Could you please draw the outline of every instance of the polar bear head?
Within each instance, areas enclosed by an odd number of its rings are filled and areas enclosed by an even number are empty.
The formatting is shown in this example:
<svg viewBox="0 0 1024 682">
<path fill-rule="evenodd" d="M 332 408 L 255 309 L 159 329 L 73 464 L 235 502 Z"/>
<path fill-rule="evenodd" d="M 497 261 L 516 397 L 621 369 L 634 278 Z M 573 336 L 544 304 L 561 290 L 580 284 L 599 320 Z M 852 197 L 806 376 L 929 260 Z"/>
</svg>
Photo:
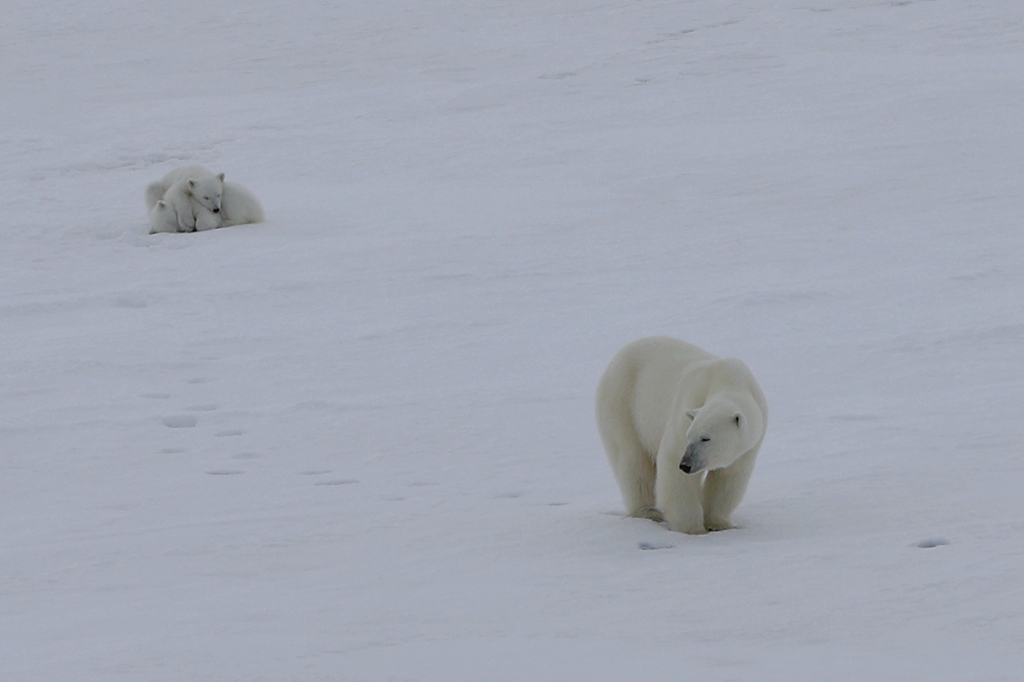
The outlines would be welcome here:
<svg viewBox="0 0 1024 682">
<path fill-rule="evenodd" d="M 149 215 L 151 224 L 150 234 L 154 234 L 162 232 L 178 232 L 178 224 L 177 213 L 171 204 L 163 200 L 159 200 L 152 208 Z"/>
<path fill-rule="evenodd" d="M 190 179 L 187 181 L 189 194 L 213 213 L 219 213 L 221 206 L 221 201 L 225 176 L 223 172 L 217 175 L 198 179 Z"/>
<path fill-rule="evenodd" d="M 692 422 L 686 432 L 687 445 L 679 467 L 684 473 L 691 474 L 728 467 L 757 444 L 763 432 L 763 418 L 756 404 L 752 400 L 739 398 L 733 399 L 724 397 L 710 401 L 698 409 L 684 411 Z"/>
</svg>

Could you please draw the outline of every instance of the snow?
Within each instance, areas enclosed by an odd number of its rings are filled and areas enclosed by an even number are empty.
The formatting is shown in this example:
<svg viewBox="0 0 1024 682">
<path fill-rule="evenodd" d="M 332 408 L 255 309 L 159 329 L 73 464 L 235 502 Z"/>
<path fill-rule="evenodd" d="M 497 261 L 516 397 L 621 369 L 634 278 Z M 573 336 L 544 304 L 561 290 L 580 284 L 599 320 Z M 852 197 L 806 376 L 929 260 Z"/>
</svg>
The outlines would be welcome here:
<svg viewBox="0 0 1024 682">
<path fill-rule="evenodd" d="M 1024 632 L 1024 451 L 1023 186 L 1024 4 L 1013 2 L 822 0 L 671 2 L 663 0 L 316 3 L 248 2 L 140 4 L 10 0 L 0 27 L 0 225 L 0 678 L 15 680 L 500 680 L 1019 680 Z M 626 519 L 593 422 L 592 392 L 609 358 L 627 341 L 665 333 L 748 363 L 772 407 L 768 438 L 733 531 L 690 538 L 645 520 Z M 251 188 L 266 208 L 268 222 L 196 234 L 148 236 L 143 189 L 171 169 L 198 162 Z"/>
</svg>

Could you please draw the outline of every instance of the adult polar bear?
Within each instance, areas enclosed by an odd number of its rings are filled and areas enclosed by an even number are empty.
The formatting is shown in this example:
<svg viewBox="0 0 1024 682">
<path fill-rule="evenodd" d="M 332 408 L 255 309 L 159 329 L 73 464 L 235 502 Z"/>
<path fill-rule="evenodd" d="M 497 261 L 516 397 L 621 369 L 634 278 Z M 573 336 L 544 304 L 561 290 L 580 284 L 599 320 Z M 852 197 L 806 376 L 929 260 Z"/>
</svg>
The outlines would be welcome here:
<svg viewBox="0 0 1024 682">
<path fill-rule="evenodd" d="M 670 529 L 694 535 L 733 527 L 729 518 L 745 492 L 767 426 L 767 406 L 763 393 L 746 365 L 737 359 L 717 357 L 690 344 L 669 337 L 649 337 L 628 344 L 611 361 L 598 386 L 596 408 L 599 431 L 630 516 L 666 521 Z"/>
</svg>

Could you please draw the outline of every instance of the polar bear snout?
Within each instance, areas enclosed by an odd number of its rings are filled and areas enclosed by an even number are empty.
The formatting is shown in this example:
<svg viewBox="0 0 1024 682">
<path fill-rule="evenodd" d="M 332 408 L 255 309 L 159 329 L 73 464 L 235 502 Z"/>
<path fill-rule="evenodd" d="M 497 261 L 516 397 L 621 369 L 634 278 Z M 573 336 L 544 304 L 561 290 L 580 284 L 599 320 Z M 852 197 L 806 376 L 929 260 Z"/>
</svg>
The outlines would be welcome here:
<svg viewBox="0 0 1024 682">
<path fill-rule="evenodd" d="M 699 443 L 689 443 L 681 460 L 679 467 L 685 474 L 691 474 L 700 472 L 704 467 L 698 452 Z"/>
</svg>

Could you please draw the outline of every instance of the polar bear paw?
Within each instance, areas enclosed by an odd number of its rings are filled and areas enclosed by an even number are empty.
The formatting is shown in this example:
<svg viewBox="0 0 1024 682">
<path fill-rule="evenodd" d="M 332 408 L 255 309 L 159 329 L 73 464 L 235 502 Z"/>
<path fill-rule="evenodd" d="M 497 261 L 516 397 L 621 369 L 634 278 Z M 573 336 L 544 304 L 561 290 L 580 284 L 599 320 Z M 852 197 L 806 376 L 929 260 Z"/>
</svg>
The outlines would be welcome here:
<svg viewBox="0 0 1024 682">
<path fill-rule="evenodd" d="M 727 520 L 713 518 L 705 519 L 704 527 L 709 531 L 721 531 L 734 529 L 737 527 Z"/>
<path fill-rule="evenodd" d="M 661 522 L 665 520 L 662 514 L 658 509 L 651 507 L 642 507 L 630 513 L 630 517 L 649 519 L 656 522 Z"/>
</svg>

